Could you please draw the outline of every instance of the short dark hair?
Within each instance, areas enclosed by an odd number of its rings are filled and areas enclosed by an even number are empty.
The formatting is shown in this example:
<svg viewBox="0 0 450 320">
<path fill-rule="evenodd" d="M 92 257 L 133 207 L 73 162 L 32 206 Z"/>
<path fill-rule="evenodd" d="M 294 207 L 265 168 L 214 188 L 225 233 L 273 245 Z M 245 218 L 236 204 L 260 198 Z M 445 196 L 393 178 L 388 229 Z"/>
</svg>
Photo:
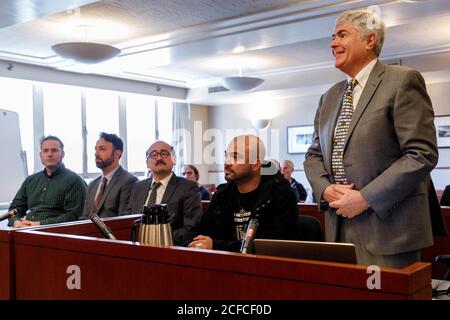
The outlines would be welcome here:
<svg viewBox="0 0 450 320">
<path fill-rule="evenodd" d="M 40 147 L 42 148 L 43 141 L 44 142 L 48 140 L 51 140 L 58 141 L 60 145 L 61 150 L 63 151 L 64 149 L 64 145 L 62 141 L 56 136 L 50 135 L 46 136 L 44 136 L 40 141 Z"/>
<path fill-rule="evenodd" d="M 120 150 L 123 154 L 123 142 L 120 137 L 119 137 L 115 134 L 111 134 L 103 132 L 102 131 L 99 135 L 99 138 L 111 143 L 112 143 L 113 146 L 115 150 Z"/>
</svg>

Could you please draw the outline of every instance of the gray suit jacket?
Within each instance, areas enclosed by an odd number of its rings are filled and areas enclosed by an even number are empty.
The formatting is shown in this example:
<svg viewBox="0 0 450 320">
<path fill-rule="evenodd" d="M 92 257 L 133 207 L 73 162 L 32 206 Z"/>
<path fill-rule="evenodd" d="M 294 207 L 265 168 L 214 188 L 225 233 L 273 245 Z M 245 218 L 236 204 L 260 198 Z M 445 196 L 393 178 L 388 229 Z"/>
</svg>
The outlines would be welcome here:
<svg viewBox="0 0 450 320">
<path fill-rule="evenodd" d="M 396 66 L 388 66 L 378 61 L 372 71 L 360 98 L 351 122 L 344 149 L 344 166 L 347 177 L 362 194 L 369 204 L 370 208 L 352 219 L 368 250 L 373 253 L 387 255 L 419 249 L 432 245 L 433 239 L 431 220 L 437 221 L 436 231 L 443 226 L 443 220 L 439 209 L 435 210 L 435 196 L 429 172 L 436 166 L 438 158 L 433 108 L 425 87 L 425 83 L 419 72 L 408 68 Z M 305 172 L 319 203 L 326 187 L 334 182 L 331 167 L 332 139 L 347 82 L 343 81 L 330 88 L 321 98 L 315 119 L 315 130 L 312 144 L 307 152 L 304 164 Z M 327 241 L 336 241 L 338 219 L 334 209 L 328 208 L 325 213 Z"/>
<path fill-rule="evenodd" d="M 117 216 L 122 213 L 126 213 L 131 192 L 133 186 L 138 179 L 120 166 L 119 167 L 106 187 L 104 194 L 99 204 L 99 208 L 95 213 L 101 217 L 108 217 Z M 94 212 L 94 202 L 99 183 L 101 183 L 102 177 L 101 175 L 89 183 L 87 190 L 86 199 L 81 219 L 88 219 L 90 214 Z"/>
<path fill-rule="evenodd" d="M 195 235 L 191 230 L 199 221 L 202 213 L 200 196 L 198 191 L 198 187 L 197 183 L 177 176 L 173 174 L 164 193 L 161 203 L 167 204 L 170 217 L 170 221 L 172 228 L 175 245 L 183 246 L 188 244 Z M 149 190 L 152 182 L 151 178 L 136 182 L 132 191 L 129 204 L 128 214 L 132 214 L 141 213 Z"/>
</svg>

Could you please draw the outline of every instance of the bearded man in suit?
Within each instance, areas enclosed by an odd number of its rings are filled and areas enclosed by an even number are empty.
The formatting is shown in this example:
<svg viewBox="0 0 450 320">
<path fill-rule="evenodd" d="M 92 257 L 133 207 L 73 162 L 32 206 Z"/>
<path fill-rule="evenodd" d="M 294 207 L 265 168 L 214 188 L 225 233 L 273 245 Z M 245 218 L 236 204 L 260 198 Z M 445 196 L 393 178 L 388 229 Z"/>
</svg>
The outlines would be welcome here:
<svg viewBox="0 0 450 320">
<path fill-rule="evenodd" d="M 94 213 L 101 217 L 113 217 L 127 212 L 129 200 L 132 188 L 138 179 L 120 166 L 120 161 L 123 151 L 123 142 L 118 135 L 101 132 L 95 147 L 95 154 L 96 166 L 102 170 L 102 175 L 101 175 L 89 183 L 86 193 L 86 199 L 81 219 L 88 219 L 90 214 Z"/>
<path fill-rule="evenodd" d="M 406 67 L 386 65 L 378 60 L 384 40 L 385 27 L 383 21 L 372 12 L 365 10 L 345 11 L 337 18 L 330 45 L 335 61 L 335 67 L 347 75 L 347 80 L 335 84 L 321 97 L 315 118 L 313 141 L 306 155 L 304 164 L 305 172 L 319 203 L 325 208 L 326 240 L 355 243 L 358 263 L 400 268 L 420 260 L 420 249 L 433 245 L 433 235 L 446 233 L 439 207 L 430 175 L 438 160 L 433 108 L 426 90 L 424 79 L 418 71 Z"/>
</svg>

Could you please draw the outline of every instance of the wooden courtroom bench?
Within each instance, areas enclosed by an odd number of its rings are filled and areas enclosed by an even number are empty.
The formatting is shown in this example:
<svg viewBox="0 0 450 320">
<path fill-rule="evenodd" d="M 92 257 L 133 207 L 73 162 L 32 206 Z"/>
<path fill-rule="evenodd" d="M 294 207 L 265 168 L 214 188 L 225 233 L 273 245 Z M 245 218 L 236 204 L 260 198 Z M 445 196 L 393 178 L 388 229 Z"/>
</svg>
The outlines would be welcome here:
<svg viewBox="0 0 450 320">
<path fill-rule="evenodd" d="M 436 256 L 444 254 L 450 254 L 450 237 L 434 237 L 434 245 L 430 247 L 423 249 L 421 255 L 421 261 L 426 262 L 432 263 L 432 270 L 433 278 L 437 279 L 441 279 L 445 273 L 446 269 L 444 265 L 438 264 L 433 263 Z M 323 212 L 321 212 L 316 204 L 312 204 L 298 203 L 298 210 L 299 214 L 303 214 L 315 217 L 321 222 L 322 230 L 325 235 L 325 220 Z M 450 233 L 450 207 L 441 207 L 443 217 L 447 227 Z M 203 210 L 206 210 L 209 204 L 209 201 L 202 201 L 202 206 Z"/>
<path fill-rule="evenodd" d="M 371 275 L 366 266 L 349 264 L 242 254 L 229 252 L 175 247 L 165 248 L 144 246 L 128 241 L 136 215 L 103 219 L 119 240 L 100 239 L 95 227 L 89 220 L 17 231 L 15 243 L 16 269 L 16 299 L 169 299 L 173 300 L 222 299 L 232 300 L 329 299 L 431 299 L 431 265 L 426 263 L 416 263 L 403 269 L 380 268 L 380 288 L 370 288 L 367 283 Z"/>
</svg>

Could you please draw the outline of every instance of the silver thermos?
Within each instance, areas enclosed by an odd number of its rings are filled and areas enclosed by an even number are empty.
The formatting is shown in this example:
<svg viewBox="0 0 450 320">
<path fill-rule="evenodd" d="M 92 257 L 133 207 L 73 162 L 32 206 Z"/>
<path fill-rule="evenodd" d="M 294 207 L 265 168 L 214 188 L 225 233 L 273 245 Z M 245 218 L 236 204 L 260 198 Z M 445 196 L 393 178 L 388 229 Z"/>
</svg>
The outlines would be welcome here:
<svg viewBox="0 0 450 320">
<path fill-rule="evenodd" d="M 156 204 L 149 206 L 144 206 L 142 212 L 142 217 L 134 222 L 132 228 L 132 241 L 136 241 L 136 229 L 138 224 L 140 224 L 139 231 L 138 241 L 140 244 L 152 246 L 165 247 L 173 245 L 172 231 L 170 223 L 168 222 L 169 216 L 167 206 L 166 204 Z"/>
</svg>

